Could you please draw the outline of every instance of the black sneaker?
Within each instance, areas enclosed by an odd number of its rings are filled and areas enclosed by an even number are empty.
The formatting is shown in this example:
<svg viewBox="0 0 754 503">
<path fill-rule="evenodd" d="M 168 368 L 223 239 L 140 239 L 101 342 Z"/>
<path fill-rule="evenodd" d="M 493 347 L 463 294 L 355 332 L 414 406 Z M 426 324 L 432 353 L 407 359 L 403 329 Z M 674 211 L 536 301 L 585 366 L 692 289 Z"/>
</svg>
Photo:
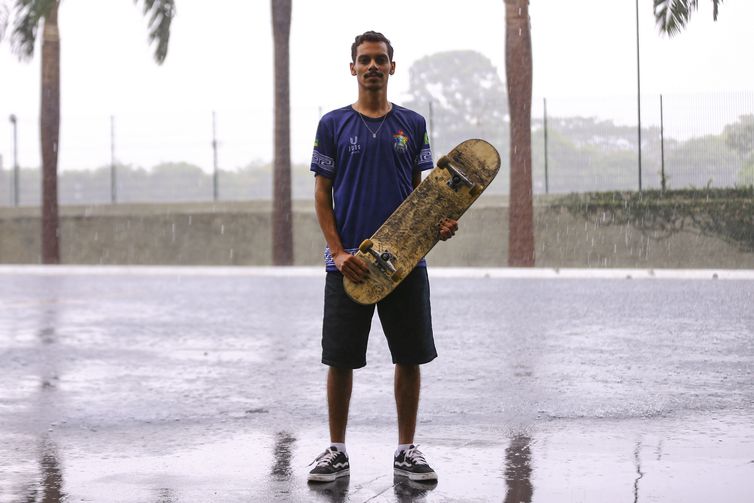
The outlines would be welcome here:
<svg viewBox="0 0 754 503">
<path fill-rule="evenodd" d="M 420 480 L 424 481 L 433 480 L 437 480 L 437 475 L 434 471 L 428 464 L 425 459 L 423 454 L 418 450 L 416 446 L 411 445 L 409 449 L 403 451 L 394 457 L 394 474 L 407 477 L 411 480 Z"/>
<path fill-rule="evenodd" d="M 337 478 L 349 475 L 349 460 L 345 453 L 339 451 L 336 447 L 331 446 L 315 459 L 310 465 L 316 463 L 316 465 L 310 472 L 308 476 L 308 481 L 321 482 L 330 482 L 336 480 Z"/>
</svg>

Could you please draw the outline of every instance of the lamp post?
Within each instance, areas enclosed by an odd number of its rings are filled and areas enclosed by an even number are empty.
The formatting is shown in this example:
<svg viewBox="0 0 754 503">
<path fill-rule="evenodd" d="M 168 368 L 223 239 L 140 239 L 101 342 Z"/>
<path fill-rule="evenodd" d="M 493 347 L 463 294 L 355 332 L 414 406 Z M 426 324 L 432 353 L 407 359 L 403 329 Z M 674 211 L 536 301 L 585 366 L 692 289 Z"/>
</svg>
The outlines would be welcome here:
<svg viewBox="0 0 754 503">
<path fill-rule="evenodd" d="M 13 128 L 13 168 L 14 172 L 13 193 L 13 204 L 16 208 L 19 204 L 19 169 L 17 153 L 17 117 L 12 113 L 9 118 Z"/>
</svg>

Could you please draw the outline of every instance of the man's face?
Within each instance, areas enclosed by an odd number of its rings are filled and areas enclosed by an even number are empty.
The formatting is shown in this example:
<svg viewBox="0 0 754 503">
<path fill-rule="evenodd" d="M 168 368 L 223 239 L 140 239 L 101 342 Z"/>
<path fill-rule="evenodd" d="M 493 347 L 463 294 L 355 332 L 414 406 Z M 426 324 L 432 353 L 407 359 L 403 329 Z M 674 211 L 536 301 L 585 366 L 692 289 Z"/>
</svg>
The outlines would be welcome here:
<svg viewBox="0 0 754 503">
<path fill-rule="evenodd" d="M 356 50 L 356 61 L 350 64 L 351 74 L 356 76 L 360 87 L 370 90 L 378 90 L 386 87 L 389 76 L 393 74 L 395 69 L 395 63 L 390 61 L 387 49 L 387 45 L 383 42 L 373 42 L 367 41 L 360 44 Z"/>
</svg>

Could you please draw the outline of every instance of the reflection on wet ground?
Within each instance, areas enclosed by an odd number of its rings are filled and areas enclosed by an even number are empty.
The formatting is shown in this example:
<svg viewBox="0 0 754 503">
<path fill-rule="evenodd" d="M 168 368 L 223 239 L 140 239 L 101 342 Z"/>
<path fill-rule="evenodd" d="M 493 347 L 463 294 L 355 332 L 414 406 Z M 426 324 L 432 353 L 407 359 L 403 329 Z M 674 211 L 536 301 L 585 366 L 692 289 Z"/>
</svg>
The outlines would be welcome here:
<svg viewBox="0 0 754 503">
<path fill-rule="evenodd" d="M 350 476 L 348 476 L 339 478 L 332 482 L 316 483 L 308 483 L 308 489 L 322 501 L 334 503 L 341 503 L 349 501 L 348 494 L 349 496 Z"/>
<path fill-rule="evenodd" d="M 197 269 L 103 274 L 80 270 L 75 274 L 0 273 L 0 502 L 118 501 L 129 502 L 258 501 L 389 502 L 432 501 L 575 502 L 627 501 L 749 502 L 754 486 L 754 281 L 495 278 L 433 278 L 434 329 L 441 358 L 426 367 L 417 441 L 440 476 L 439 484 L 416 483 L 391 473 L 395 428 L 391 365 L 386 344 L 376 323 L 365 369 L 356 372 L 349 430 L 351 476 L 329 484 L 306 484 L 307 464 L 326 446 L 325 369 L 318 363 L 322 278 L 319 271 L 293 275 L 219 273 Z"/>
<path fill-rule="evenodd" d="M 634 451 L 634 458 L 635 460 L 637 477 L 634 483 L 634 503 L 637 503 L 639 500 L 639 481 L 643 478 L 644 474 L 641 469 L 640 453 L 641 451 L 641 443 L 637 441 L 636 447 Z"/>
<path fill-rule="evenodd" d="M 507 490 L 504 503 L 530 503 L 532 500 L 533 488 L 530 480 L 532 471 L 531 464 L 531 439 L 522 435 L 516 435 L 511 440 L 510 446 L 505 450 L 505 478 L 507 486 Z"/>
</svg>

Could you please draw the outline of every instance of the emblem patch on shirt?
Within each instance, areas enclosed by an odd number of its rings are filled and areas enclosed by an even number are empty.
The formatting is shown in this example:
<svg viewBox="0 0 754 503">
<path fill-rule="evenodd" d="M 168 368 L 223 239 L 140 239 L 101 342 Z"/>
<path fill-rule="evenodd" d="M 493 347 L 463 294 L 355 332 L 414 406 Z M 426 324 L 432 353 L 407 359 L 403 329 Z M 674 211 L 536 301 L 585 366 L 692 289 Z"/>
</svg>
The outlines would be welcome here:
<svg viewBox="0 0 754 503">
<path fill-rule="evenodd" d="M 407 151 L 408 136 L 400 129 L 399 132 L 393 135 L 394 141 L 394 148 L 396 152 L 403 153 Z"/>
<path fill-rule="evenodd" d="M 348 151 L 349 151 L 351 155 L 360 153 L 361 147 L 360 142 L 359 144 L 358 136 L 353 136 L 355 137 L 349 137 L 349 141 L 350 145 L 349 144 Z"/>
</svg>

